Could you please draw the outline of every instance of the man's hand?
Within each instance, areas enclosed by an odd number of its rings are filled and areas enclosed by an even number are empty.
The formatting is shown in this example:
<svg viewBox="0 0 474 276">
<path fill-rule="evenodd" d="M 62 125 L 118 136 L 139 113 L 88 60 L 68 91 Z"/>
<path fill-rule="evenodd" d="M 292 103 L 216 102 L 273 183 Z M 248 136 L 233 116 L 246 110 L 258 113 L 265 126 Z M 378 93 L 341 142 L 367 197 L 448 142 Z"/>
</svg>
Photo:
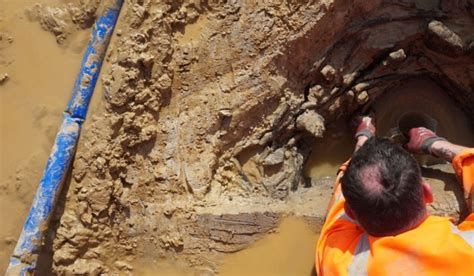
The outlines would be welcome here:
<svg viewBox="0 0 474 276">
<path fill-rule="evenodd" d="M 430 130 L 425 128 L 420 127 L 411 129 L 408 133 L 410 139 L 408 143 L 404 145 L 407 150 L 414 153 L 423 153 L 430 154 L 443 159 L 447 161 L 451 162 L 455 156 L 466 148 L 466 147 L 454 144 L 441 137 L 437 136 L 435 133 Z"/>
<path fill-rule="evenodd" d="M 443 138 L 439 137 L 434 133 L 432 131 L 425 128 L 413 128 L 408 133 L 410 139 L 408 143 L 403 146 L 410 151 L 416 153 L 429 153 L 437 157 L 444 159 L 445 161 L 452 162 L 455 157 L 463 151 L 468 149 L 466 147 L 454 144 Z M 469 212 L 472 212 L 472 195 L 473 191 L 472 186 L 472 181 L 470 180 L 463 180 L 464 199 Z"/>
<path fill-rule="evenodd" d="M 355 118 L 355 122 L 357 125 L 356 133 L 355 134 L 356 142 L 355 151 L 356 151 L 370 138 L 374 136 L 376 131 L 375 124 L 375 119 L 370 115 L 366 115 L 368 116 L 358 116 Z"/>
<path fill-rule="evenodd" d="M 376 129 L 375 126 L 375 120 L 372 116 L 368 115 L 366 116 L 356 116 L 355 120 L 357 124 L 357 130 L 356 128 L 355 138 L 357 138 L 361 136 L 364 136 L 368 138 L 375 136 Z"/>
<path fill-rule="evenodd" d="M 432 145 L 437 141 L 446 141 L 445 139 L 438 136 L 432 131 L 426 128 L 423 127 L 413 128 L 409 130 L 408 134 L 409 138 L 409 142 L 403 146 L 408 150 L 413 153 L 422 153 L 435 155 L 432 150 Z"/>
</svg>

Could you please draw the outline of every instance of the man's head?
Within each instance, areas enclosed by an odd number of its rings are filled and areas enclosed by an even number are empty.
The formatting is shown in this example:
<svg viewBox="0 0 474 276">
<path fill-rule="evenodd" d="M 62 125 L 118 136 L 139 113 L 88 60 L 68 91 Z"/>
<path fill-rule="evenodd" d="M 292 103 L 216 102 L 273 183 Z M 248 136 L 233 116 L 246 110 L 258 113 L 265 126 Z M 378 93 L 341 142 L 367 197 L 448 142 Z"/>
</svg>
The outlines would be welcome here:
<svg viewBox="0 0 474 276">
<path fill-rule="evenodd" d="M 381 236 L 397 234 L 415 227 L 426 215 L 426 203 L 432 201 L 432 195 L 428 184 L 423 181 L 419 167 L 415 159 L 407 152 L 399 146 L 392 143 L 387 139 L 373 137 L 366 141 L 364 145 L 354 154 L 348 168 L 341 179 L 343 195 L 346 199 L 346 209 L 349 214 L 354 216 L 363 228 L 370 234 L 376 236 Z"/>
</svg>

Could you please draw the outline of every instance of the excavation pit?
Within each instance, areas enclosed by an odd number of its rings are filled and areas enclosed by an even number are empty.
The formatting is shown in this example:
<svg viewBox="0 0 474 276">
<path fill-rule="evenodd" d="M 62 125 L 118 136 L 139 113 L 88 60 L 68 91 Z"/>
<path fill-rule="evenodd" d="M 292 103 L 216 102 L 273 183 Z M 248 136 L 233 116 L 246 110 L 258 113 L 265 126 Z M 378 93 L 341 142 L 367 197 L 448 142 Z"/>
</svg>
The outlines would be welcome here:
<svg viewBox="0 0 474 276">
<path fill-rule="evenodd" d="M 238 272 L 236 266 L 262 255 L 274 256 L 274 241 L 286 237 L 288 242 L 278 242 L 280 252 L 294 252 L 294 244 L 304 244 L 304 258 L 296 254 L 294 263 L 302 269 L 287 272 L 311 271 L 312 253 L 307 245 L 314 244 L 321 226 L 339 165 L 350 157 L 353 145 L 352 133 L 347 123 L 355 112 L 372 108 L 378 113 L 378 133 L 384 137 L 403 111 L 423 111 L 439 121 L 439 134 L 472 147 L 473 103 L 472 19 L 467 4 L 454 5 L 449 1 L 433 1 L 433 5 L 420 1 L 325 1 L 278 4 L 249 1 L 228 1 L 224 3 L 208 1 L 156 2 L 131 0 L 125 3 L 95 97 L 98 107 L 88 117 L 72 168 L 71 177 L 60 200 L 40 260 L 42 269 L 59 273 L 151 273 L 166 266 L 170 269 L 191 267 L 201 273 Z M 59 2 L 35 6 L 32 23 L 52 32 L 47 43 L 59 41 L 62 51 L 77 51 L 83 30 L 91 20 L 82 20 L 101 12 L 101 6 L 67 6 Z M 435 203 L 429 208 L 433 214 L 458 216 L 463 209 L 459 187 L 449 167 L 434 160 L 422 160 L 423 174 L 435 189 Z M 35 190 L 36 184 L 19 180 L 6 183 L 3 196 L 15 194 L 15 201 L 27 201 L 24 190 Z M 10 89 L 19 75 L 13 70 L 1 88 Z M 277 230 L 281 222 L 281 234 L 266 235 Z M 281 220 L 288 216 L 289 224 Z"/>
</svg>

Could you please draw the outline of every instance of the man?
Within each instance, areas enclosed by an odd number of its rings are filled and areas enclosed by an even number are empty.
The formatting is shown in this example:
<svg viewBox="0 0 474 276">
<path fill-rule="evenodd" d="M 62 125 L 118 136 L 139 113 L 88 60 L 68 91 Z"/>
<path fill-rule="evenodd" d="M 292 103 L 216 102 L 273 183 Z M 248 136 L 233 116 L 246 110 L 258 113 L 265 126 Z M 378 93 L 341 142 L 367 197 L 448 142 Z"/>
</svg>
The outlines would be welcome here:
<svg viewBox="0 0 474 276">
<path fill-rule="evenodd" d="M 342 165 L 338 174 L 333 198 L 316 249 L 316 272 L 321 275 L 474 275 L 474 214 L 470 213 L 463 223 L 457 226 L 453 225 L 448 218 L 427 215 L 426 204 L 431 203 L 433 199 L 431 188 L 423 179 L 417 162 L 407 151 L 386 139 L 375 137 L 375 128 L 370 117 L 364 117 L 359 125 L 356 135 L 356 149 L 351 160 Z M 451 162 L 457 175 L 462 182 L 469 208 L 472 208 L 472 187 L 474 183 L 474 150 L 453 144 L 424 128 L 414 128 L 409 131 L 409 142 L 404 146 L 409 152 L 431 154 Z"/>
</svg>

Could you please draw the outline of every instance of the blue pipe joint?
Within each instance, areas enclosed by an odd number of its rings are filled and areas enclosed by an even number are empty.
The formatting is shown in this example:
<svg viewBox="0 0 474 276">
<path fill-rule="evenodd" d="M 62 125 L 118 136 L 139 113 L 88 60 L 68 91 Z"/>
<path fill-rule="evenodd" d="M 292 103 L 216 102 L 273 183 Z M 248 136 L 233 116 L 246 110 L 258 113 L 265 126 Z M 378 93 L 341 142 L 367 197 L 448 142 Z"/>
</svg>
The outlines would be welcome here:
<svg viewBox="0 0 474 276">
<path fill-rule="evenodd" d="M 43 233 L 47 230 L 47 225 L 50 215 L 54 208 L 55 201 L 65 177 L 70 163 L 74 154 L 77 141 L 79 136 L 81 125 L 76 119 L 70 117 L 69 114 L 65 114 L 64 119 L 55 141 L 52 152 L 47 161 L 46 167 L 38 188 L 31 208 L 18 241 L 11 258 L 9 267 L 7 271 L 7 275 L 24 275 L 36 267 L 36 258 L 30 257 L 39 251 L 41 245 Z"/>
<path fill-rule="evenodd" d="M 70 114 L 74 118 L 85 120 L 90 102 L 97 82 L 105 55 L 117 20 L 119 15 L 123 0 L 116 0 L 114 4 L 110 7 L 108 9 L 105 14 L 97 19 L 92 31 L 92 36 L 89 42 L 81 64 L 80 72 L 75 82 L 72 93 L 72 96 L 65 111 Z"/>
</svg>

